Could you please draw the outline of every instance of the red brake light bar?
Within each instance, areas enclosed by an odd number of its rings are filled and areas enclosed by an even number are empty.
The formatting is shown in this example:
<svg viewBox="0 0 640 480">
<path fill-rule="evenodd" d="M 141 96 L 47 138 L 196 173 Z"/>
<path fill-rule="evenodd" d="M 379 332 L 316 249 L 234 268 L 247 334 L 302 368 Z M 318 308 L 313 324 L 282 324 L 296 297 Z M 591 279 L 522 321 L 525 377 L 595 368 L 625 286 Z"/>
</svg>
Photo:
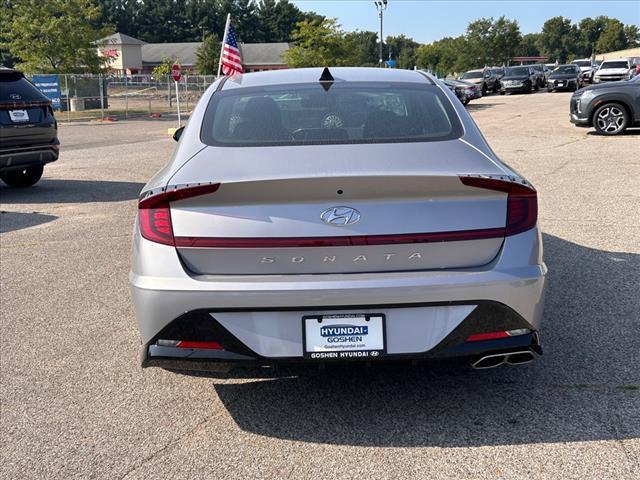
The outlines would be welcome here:
<svg viewBox="0 0 640 480">
<path fill-rule="evenodd" d="M 505 236 L 509 236 L 524 232 L 534 227 L 537 221 L 537 192 L 531 186 L 504 180 L 480 177 L 471 177 L 459 176 L 461 182 L 466 185 L 479 188 L 504 192 L 508 194 L 507 205 L 507 214 L 505 232 Z"/>
</svg>

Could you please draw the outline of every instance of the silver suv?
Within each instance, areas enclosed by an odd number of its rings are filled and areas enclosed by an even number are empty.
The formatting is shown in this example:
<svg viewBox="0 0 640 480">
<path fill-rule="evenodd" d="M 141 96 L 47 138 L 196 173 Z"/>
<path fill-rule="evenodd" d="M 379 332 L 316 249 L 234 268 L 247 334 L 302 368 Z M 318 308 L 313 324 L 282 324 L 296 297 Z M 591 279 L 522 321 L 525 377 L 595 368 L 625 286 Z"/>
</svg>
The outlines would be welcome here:
<svg viewBox="0 0 640 480">
<path fill-rule="evenodd" d="M 483 68 L 485 69 L 472 70 L 465 72 L 459 79 L 481 86 L 482 95 L 486 95 L 490 91 L 494 93 L 498 92 L 500 88 L 500 84 L 497 73 L 488 68 Z"/>
</svg>

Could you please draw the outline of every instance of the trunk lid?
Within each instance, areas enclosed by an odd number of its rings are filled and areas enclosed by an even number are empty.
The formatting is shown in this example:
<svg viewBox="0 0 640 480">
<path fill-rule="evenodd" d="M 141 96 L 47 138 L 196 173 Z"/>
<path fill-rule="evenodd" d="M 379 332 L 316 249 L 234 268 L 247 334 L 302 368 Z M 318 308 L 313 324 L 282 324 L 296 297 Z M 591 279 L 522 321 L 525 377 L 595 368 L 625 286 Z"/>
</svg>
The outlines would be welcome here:
<svg viewBox="0 0 640 480">
<path fill-rule="evenodd" d="M 171 218 L 178 251 L 187 268 L 197 274 L 298 274 L 382 272 L 473 267 L 488 263 L 498 254 L 504 235 L 477 235 L 472 232 L 504 229 L 507 209 L 507 193 L 475 188 L 463 184 L 457 176 L 464 174 L 505 175 L 501 167 L 461 140 L 446 142 L 404 144 L 242 148 L 206 148 L 182 167 L 170 181 L 171 185 L 219 182 L 222 186 L 214 193 L 171 203 Z"/>
</svg>

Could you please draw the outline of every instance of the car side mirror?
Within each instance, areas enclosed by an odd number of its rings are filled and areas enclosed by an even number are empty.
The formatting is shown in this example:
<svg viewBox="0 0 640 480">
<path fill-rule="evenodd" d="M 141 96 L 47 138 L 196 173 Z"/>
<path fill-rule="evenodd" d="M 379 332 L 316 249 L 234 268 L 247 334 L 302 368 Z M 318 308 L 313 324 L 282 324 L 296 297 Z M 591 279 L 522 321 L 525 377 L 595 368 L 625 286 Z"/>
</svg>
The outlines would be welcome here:
<svg viewBox="0 0 640 480">
<path fill-rule="evenodd" d="M 177 143 L 180 139 L 180 138 L 182 135 L 185 128 L 185 126 L 182 126 L 175 130 L 172 137 Z"/>
</svg>

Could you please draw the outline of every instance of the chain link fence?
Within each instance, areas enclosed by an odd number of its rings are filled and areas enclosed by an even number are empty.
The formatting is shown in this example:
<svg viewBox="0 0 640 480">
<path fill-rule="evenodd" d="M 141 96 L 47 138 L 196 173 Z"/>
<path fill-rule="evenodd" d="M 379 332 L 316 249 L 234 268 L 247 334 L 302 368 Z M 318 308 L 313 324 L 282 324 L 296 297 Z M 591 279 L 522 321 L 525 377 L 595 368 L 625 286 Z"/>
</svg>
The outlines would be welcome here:
<svg viewBox="0 0 640 480">
<path fill-rule="evenodd" d="M 171 76 L 139 75 L 116 76 L 111 75 L 59 74 L 58 78 L 60 98 L 60 106 L 56 113 L 56 117 L 59 122 L 102 120 L 119 120 L 146 117 L 160 117 L 177 115 L 176 83 Z M 182 75 L 177 87 L 181 113 L 188 114 L 193 108 L 203 93 L 215 80 L 216 76 L 194 75 Z M 40 75 L 31 75 L 30 80 Z"/>
</svg>

